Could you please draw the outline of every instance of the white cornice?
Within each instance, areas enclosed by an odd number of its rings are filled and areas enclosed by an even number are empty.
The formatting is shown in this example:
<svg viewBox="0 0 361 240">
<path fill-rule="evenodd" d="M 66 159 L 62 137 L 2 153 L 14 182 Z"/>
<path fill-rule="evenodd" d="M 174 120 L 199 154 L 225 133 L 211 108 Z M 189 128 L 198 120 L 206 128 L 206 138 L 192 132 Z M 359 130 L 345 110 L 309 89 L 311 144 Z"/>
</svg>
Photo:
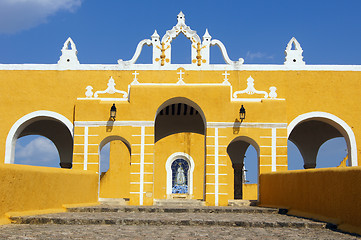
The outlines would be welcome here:
<svg viewBox="0 0 361 240">
<path fill-rule="evenodd" d="M 132 71 L 137 70 L 141 71 L 148 70 L 161 71 L 177 70 L 180 68 L 187 70 L 201 71 L 199 70 L 208 71 L 361 71 L 361 65 L 315 65 L 293 66 L 270 64 L 245 64 L 237 66 L 234 66 L 226 64 L 219 64 L 198 66 L 191 64 L 171 64 L 166 66 L 162 66 L 150 64 L 133 64 L 129 66 L 124 66 L 117 64 L 80 64 L 76 66 L 65 68 L 56 64 L 0 64 L 0 70 L 55 70 L 59 71 L 72 70 L 97 70 L 95 71 L 107 70 Z"/>
</svg>

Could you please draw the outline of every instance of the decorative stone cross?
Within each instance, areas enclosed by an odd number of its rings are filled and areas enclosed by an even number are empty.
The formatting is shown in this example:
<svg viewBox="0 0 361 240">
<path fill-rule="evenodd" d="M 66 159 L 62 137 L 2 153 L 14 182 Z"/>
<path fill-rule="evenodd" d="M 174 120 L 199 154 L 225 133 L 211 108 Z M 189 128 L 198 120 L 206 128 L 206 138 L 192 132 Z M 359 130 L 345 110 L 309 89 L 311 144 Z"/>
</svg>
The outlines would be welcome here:
<svg viewBox="0 0 361 240">
<path fill-rule="evenodd" d="M 137 77 L 138 74 L 139 76 L 139 73 L 135 71 L 135 72 L 131 74 L 135 76 L 134 77 L 132 84 L 139 84 Z"/>
<path fill-rule="evenodd" d="M 182 72 L 182 70 L 180 70 L 177 74 L 181 75 L 180 76 L 178 79 L 179 81 L 183 81 L 183 79 L 182 75 L 186 73 Z"/>
<path fill-rule="evenodd" d="M 229 80 L 228 77 L 230 74 L 226 71 L 222 74 L 224 77 L 224 79 L 223 84 L 228 85 L 229 85 L 231 84 L 227 81 Z"/>
<path fill-rule="evenodd" d="M 224 81 L 228 81 L 228 77 L 230 74 L 226 72 L 228 71 L 226 71 L 221 75 L 225 76 L 224 79 Z"/>
</svg>

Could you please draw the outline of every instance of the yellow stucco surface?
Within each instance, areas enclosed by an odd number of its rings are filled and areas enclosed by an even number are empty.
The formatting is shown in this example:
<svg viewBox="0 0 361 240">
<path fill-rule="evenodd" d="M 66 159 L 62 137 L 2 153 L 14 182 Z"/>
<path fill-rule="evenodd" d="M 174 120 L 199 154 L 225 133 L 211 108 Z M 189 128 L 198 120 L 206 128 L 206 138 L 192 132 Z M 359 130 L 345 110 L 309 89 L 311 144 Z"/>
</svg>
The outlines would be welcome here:
<svg viewBox="0 0 361 240">
<path fill-rule="evenodd" d="M 29 212 L 29 214 L 37 214 L 54 211 L 64 211 L 63 204 L 85 204 L 89 203 L 96 204 L 98 200 L 98 178 L 94 171 L 83 171 L 64 169 L 59 169 L 44 167 L 39 167 L 19 165 L 1 164 L 0 169 L 0 219 L 2 218 L 4 224 L 5 214 L 11 212 Z"/>
<path fill-rule="evenodd" d="M 130 198 L 130 168 L 131 164 L 130 159 L 130 153 L 126 145 L 122 141 L 118 140 L 110 141 L 110 150 L 109 169 L 100 179 L 100 187 L 99 198 Z"/>
<path fill-rule="evenodd" d="M 353 167 L 351 168 L 333 168 L 323 169 L 301 170 L 276 173 L 268 173 L 260 175 L 260 184 L 259 188 L 260 194 L 260 202 L 261 206 L 269 206 L 289 209 L 289 214 L 312 218 L 337 224 L 339 228 L 350 232 L 361 233 L 361 202 L 360 204 L 361 194 L 360 188 L 361 182 L 361 167 Z"/>
<path fill-rule="evenodd" d="M 129 101 L 89 99 L 84 99 L 87 85 L 93 86 L 93 92 L 106 89 L 109 78 L 114 77 L 116 89 L 126 91 L 135 77 L 130 70 L 113 71 L 107 70 L 69 70 L 63 71 L 41 70 L 1 70 L 0 75 L 0 110 L 6 114 L 1 115 L 2 127 L 0 131 L 0 154 L 5 155 L 5 143 L 10 130 L 16 121 L 27 114 L 40 110 L 45 110 L 59 113 L 74 124 L 73 169 L 99 172 L 99 146 L 106 139 L 118 137 L 128 144 L 131 151 L 130 159 L 123 147 L 119 153 L 122 157 L 110 164 L 131 163 L 129 170 L 130 177 L 122 181 L 123 187 L 119 187 L 122 170 L 110 172 L 106 174 L 101 187 L 101 195 L 106 197 L 129 196 L 131 204 L 139 204 L 152 205 L 155 198 L 166 198 L 166 177 L 165 162 L 172 153 L 179 151 L 189 154 L 195 161 L 193 198 L 206 200 L 208 205 L 227 205 L 229 199 L 233 199 L 233 172 L 232 163 L 226 150 L 230 142 L 240 137 L 247 137 L 253 140 L 259 149 L 258 173 L 272 172 L 272 128 L 266 125 L 270 123 L 285 125 L 276 128 L 277 140 L 276 172 L 287 170 L 287 125 L 299 115 L 316 111 L 330 113 L 342 119 L 352 130 L 358 143 L 361 138 L 361 121 L 355 115 L 361 108 L 357 100 L 361 75 L 355 71 L 229 71 L 229 81 L 231 85 L 222 85 L 224 71 L 192 70 L 185 71 L 184 77 L 185 85 L 174 85 L 178 80 L 178 70 L 137 70 L 139 84 L 129 87 Z M 161 105 L 172 99 L 191 104 L 200 112 L 205 122 L 205 135 L 193 133 L 176 133 L 154 143 L 154 121 Z M 234 92 L 246 89 L 249 76 L 254 79 L 255 89 L 268 91 L 271 86 L 277 87 L 277 99 L 264 99 L 262 94 L 242 94 L 237 96 L 244 99 L 231 101 Z M 117 107 L 117 117 L 113 125 L 109 118 L 109 110 L 114 102 Z M 239 123 L 239 110 L 241 105 L 245 106 L 247 114 L 243 124 Z M 121 98 L 123 94 L 98 94 L 102 98 Z M 124 189 L 129 195 L 114 191 L 113 189 Z M 88 134 L 87 142 L 89 145 L 85 148 L 85 130 Z M 217 130 L 218 147 L 214 148 Z M 357 154 L 361 154 L 361 147 L 357 145 Z M 248 101 L 256 98 L 263 99 L 259 101 Z M 145 125 L 134 124 L 135 120 Z M 216 179 L 216 164 L 218 168 L 218 175 Z M 145 165 L 141 170 L 141 160 Z M 105 181 L 110 187 L 106 190 Z M 141 171 L 146 174 L 140 178 Z M 215 196 L 216 186 L 219 194 Z M 229 125 L 217 126 L 224 123 Z M 141 137 L 143 130 L 145 135 Z"/>
<path fill-rule="evenodd" d="M 243 184 L 243 199 L 246 200 L 257 200 L 258 198 L 258 184 Z"/>
</svg>

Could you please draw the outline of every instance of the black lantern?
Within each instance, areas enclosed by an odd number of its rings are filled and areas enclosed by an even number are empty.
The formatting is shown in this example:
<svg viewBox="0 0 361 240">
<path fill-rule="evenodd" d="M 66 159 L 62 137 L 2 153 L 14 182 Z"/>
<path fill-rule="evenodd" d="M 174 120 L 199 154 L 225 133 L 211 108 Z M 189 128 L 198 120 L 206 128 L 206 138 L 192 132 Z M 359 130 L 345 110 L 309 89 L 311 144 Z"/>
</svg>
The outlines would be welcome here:
<svg viewBox="0 0 361 240">
<path fill-rule="evenodd" d="M 246 112 L 244 106 L 242 105 L 240 109 L 239 115 L 240 113 L 240 119 L 242 123 L 243 121 L 244 120 L 246 116 Z"/>
<path fill-rule="evenodd" d="M 114 103 L 111 108 L 110 111 L 110 118 L 114 121 L 115 121 L 116 115 L 116 108 L 115 103 Z"/>
</svg>

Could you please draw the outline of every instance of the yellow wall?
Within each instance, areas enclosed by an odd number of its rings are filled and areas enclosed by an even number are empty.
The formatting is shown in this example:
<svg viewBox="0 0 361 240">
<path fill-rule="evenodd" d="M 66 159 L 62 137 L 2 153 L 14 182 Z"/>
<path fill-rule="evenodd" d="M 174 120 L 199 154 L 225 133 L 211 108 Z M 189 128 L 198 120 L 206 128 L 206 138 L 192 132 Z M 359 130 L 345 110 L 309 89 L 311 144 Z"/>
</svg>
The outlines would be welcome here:
<svg viewBox="0 0 361 240">
<path fill-rule="evenodd" d="M 127 147 L 121 140 L 110 141 L 110 150 L 109 169 L 100 180 L 100 189 L 99 198 L 130 198 L 130 168 L 131 164 L 130 159 L 130 155 L 129 151 Z"/>
<path fill-rule="evenodd" d="M 243 184 L 243 198 L 241 199 L 248 200 L 257 200 L 258 198 L 258 184 Z"/>
<path fill-rule="evenodd" d="M 340 229 L 361 234 L 361 193 L 360 189 L 361 183 L 361 167 L 353 167 L 351 168 L 334 168 L 322 169 L 302 170 L 274 173 L 265 173 L 260 176 L 260 200 L 261 206 L 270 206 L 289 209 L 290 214 L 313 218 L 333 223 L 338 224 Z"/>
<path fill-rule="evenodd" d="M 175 152 L 180 152 L 185 153 L 191 156 L 194 162 L 193 183 L 193 199 L 203 199 L 204 187 L 204 141 L 204 135 L 199 134 L 195 133 L 179 133 L 168 136 L 161 139 L 155 144 L 154 165 L 154 199 L 164 199 L 168 197 L 166 194 L 166 181 L 167 183 L 166 163 L 167 159 Z"/>
<path fill-rule="evenodd" d="M 36 215 L 37 211 L 53 209 L 57 209 L 61 212 L 63 204 L 76 204 L 95 203 L 99 200 L 97 195 L 98 187 L 98 177 L 96 173 L 91 171 L 83 171 L 63 169 L 6 164 L 0 165 L 0 222 L 6 222 L 4 213 L 13 212 L 33 211 L 31 213 Z"/>
</svg>

